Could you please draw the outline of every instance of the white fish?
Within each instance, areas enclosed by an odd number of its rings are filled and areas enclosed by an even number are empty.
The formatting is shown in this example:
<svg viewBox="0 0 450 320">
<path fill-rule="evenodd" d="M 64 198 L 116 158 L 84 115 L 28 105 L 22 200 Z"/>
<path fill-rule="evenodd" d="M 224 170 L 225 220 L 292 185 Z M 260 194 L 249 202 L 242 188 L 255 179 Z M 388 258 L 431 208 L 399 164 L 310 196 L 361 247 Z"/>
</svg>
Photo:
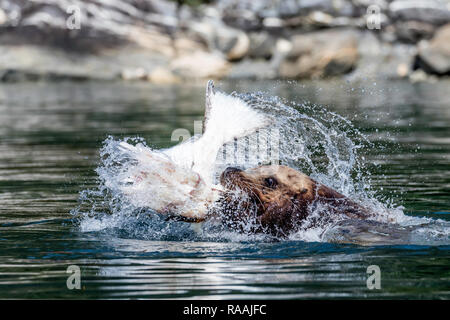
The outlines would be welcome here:
<svg viewBox="0 0 450 320">
<path fill-rule="evenodd" d="M 134 146 L 122 141 L 119 146 L 119 150 L 135 161 L 129 163 L 122 174 L 123 179 L 120 185 L 120 190 L 134 206 L 149 208 L 163 214 L 169 214 L 177 216 L 189 221 L 199 221 L 203 220 L 210 207 L 219 199 L 222 187 L 213 183 L 214 166 L 218 151 L 226 143 L 240 137 L 248 135 L 269 124 L 268 118 L 252 109 L 243 100 L 219 92 L 215 92 L 213 82 L 209 80 L 206 92 L 206 104 L 203 135 L 199 138 L 193 138 L 172 148 L 160 150 L 153 150 L 144 146 Z"/>
</svg>

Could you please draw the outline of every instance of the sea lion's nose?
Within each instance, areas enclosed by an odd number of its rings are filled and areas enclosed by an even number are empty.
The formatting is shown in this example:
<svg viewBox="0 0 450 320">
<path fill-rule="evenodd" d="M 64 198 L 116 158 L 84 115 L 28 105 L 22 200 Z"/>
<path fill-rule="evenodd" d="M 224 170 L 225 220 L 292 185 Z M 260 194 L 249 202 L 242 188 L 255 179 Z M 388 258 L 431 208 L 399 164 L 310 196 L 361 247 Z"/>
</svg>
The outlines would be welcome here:
<svg viewBox="0 0 450 320">
<path fill-rule="evenodd" d="M 235 176 L 232 175 L 236 173 L 243 171 L 241 169 L 234 167 L 227 167 L 222 173 L 220 177 L 220 181 L 222 185 L 227 186 L 230 184 L 231 180 L 234 180 Z"/>
<path fill-rule="evenodd" d="M 229 167 L 225 169 L 223 173 L 223 175 L 227 175 L 232 173 L 241 172 L 242 170 L 238 168 L 234 167 Z"/>
</svg>

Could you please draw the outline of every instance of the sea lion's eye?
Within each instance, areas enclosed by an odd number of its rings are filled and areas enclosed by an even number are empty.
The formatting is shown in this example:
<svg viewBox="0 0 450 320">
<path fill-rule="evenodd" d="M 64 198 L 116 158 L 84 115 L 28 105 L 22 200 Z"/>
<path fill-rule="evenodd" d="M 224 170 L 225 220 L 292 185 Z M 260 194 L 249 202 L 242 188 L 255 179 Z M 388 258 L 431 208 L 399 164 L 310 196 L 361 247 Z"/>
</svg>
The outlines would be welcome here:
<svg viewBox="0 0 450 320">
<path fill-rule="evenodd" d="M 264 180 L 266 186 L 270 188 L 274 188 L 276 187 L 278 183 L 276 179 L 271 177 L 269 177 Z"/>
</svg>

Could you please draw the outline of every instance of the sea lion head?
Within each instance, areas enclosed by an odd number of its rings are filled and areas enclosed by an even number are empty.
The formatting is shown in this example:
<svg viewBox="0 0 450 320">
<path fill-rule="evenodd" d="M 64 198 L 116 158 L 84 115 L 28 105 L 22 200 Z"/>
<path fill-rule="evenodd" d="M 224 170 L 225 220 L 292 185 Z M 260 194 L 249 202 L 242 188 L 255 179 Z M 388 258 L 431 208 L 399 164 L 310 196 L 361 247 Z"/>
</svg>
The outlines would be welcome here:
<svg viewBox="0 0 450 320">
<path fill-rule="evenodd" d="M 345 196 L 326 186 L 317 182 L 306 175 L 292 168 L 281 165 L 272 165 L 268 166 L 261 166 L 246 170 L 230 167 L 221 174 L 220 181 L 227 191 L 220 201 L 225 217 L 225 223 L 235 228 L 240 227 L 241 231 L 260 232 L 269 233 L 278 237 L 286 236 L 293 231 L 297 231 L 314 210 L 317 214 L 310 218 L 307 225 L 311 226 L 341 217 L 365 219 L 369 216 L 370 212 Z M 244 230 L 238 222 L 253 221 L 251 229 Z"/>
<path fill-rule="evenodd" d="M 227 168 L 221 175 L 220 182 L 227 190 L 234 191 L 238 190 L 244 194 L 246 199 L 244 205 L 240 202 L 238 207 L 236 201 L 229 196 L 224 198 L 222 202 L 227 207 L 226 214 L 226 220 L 234 223 L 238 220 L 244 220 L 250 216 L 254 218 L 257 226 L 252 231 L 268 232 L 276 236 L 286 235 L 303 221 L 308 214 L 308 204 L 314 200 L 315 196 L 315 182 L 307 176 L 290 167 L 279 165 L 271 165 L 269 166 L 261 166 L 247 170 L 243 170 L 232 167 Z"/>
</svg>

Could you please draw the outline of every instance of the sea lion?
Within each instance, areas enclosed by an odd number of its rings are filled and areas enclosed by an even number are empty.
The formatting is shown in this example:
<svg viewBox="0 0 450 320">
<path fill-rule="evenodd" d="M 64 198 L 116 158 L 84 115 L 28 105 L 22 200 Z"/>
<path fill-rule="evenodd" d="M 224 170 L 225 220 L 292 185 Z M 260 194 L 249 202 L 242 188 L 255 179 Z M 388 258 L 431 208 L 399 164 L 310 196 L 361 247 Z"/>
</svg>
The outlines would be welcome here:
<svg viewBox="0 0 450 320">
<path fill-rule="evenodd" d="M 244 231 L 256 233 L 262 232 L 283 237 L 296 230 L 311 214 L 317 206 L 324 206 L 326 210 L 318 210 L 318 212 L 326 212 L 326 216 L 320 213 L 315 219 L 309 220 L 310 226 L 327 219 L 339 216 L 351 219 L 367 219 L 372 215 L 370 211 L 336 191 L 312 179 L 308 176 L 292 168 L 281 165 L 270 165 L 244 170 L 232 167 L 227 168 L 221 175 L 220 182 L 229 192 L 224 194 L 218 202 L 219 214 L 223 215 L 222 221 L 229 226 Z M 245 200 L 236 199 L 234 190 L 239 190 L 240 197 Z M 252 221 L 250 229 L 244 224 Z"/>
</svg>

